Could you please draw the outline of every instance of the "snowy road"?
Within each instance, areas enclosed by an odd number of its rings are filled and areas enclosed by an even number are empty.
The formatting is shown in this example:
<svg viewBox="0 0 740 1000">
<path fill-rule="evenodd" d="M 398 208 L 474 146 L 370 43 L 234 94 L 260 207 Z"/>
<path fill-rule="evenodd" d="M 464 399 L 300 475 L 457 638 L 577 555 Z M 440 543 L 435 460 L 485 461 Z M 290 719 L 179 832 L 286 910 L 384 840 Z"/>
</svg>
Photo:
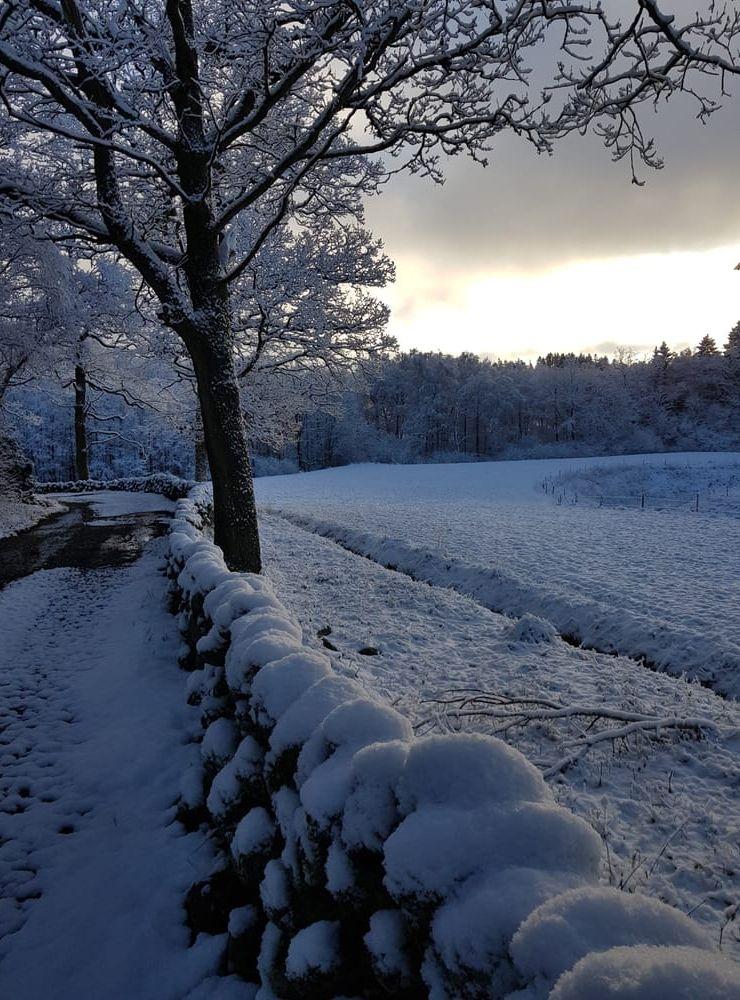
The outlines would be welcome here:
<svg viewBox="0 0 740 1000">
<path fill-rule="evenodd" d="M 0 541 L 0 588 L 37 570 L 64 567 L 91 568 L 126 565 L 137 558 L 146 542 L 166 529 L 166 515 L 173 507 L 172 502 L 161 496 L 150 494 L 117 494 L 106 490 L 95 494 L 56 495 L 53 502 L 63 502 L 62 512 L 37 525 L 34 529 Z"/>
<path fill-rule="evenodd" d="M 200 834 L 186 834 L 173 818 L 180 777 L 196 751 L 189 739 L 191 720 L 183 698 L 183 676 L 175 667 L 179 640 L 174 619 L 166 613 L 164 584 L 154 541 L 139 560 L 123 567 L 43 569 L 0 590 L 0 825 L 0 995 L 25 1000 L 179 1000 L 204 987 L 220 958 L 220 942 L 200 940 L 191 948 L 182 908 L 184 892 L 209 868 L 209 848 Z M 97 499 L 98 514 L 117 516 L 127 508 L 119 494 L 114 504 Z M 134 494 L 127 507 L 141 511 L 147 501 Z"/>
</svg>

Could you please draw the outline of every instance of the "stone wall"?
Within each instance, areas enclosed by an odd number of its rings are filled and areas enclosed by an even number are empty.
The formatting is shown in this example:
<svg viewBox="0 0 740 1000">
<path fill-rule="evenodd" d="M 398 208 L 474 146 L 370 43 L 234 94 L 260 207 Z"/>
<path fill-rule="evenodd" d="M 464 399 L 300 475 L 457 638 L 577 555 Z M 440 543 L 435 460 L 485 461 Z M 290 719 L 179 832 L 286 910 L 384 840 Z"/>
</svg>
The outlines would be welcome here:
<svg viewBox="0 0 740 1000">
<path fill-rule="evenodd" d="M 325 653 L 305 646 L 302 631 L 264 577 L 230 572 L 202 529 L 210 514 L 208 489 L 200 486 L 179 502 L 169 541 L 170 596 L 182 636 L 181 666 L 188 670 L 187 699 L 199 707 L 202 729 L 199 764 L 184 776 L 180 814 L 186 825 L 207 824 L 221 851 L 222 867 L 210 883 L 193 887 L 187 905 L 198 930 L 227 931 L 226 966 L 257 986 L 260 1000 L 347 997 L 513 998 L 567 1000 L 620 997 L 638 1000 L 740 997 L 738 968 L 720 958 L 698 926 L 679 912 L 653 899 L 599 885 L 601 841 L 589 825 L 556 804 L 538 770 L 506 743 L 484 735 L 462 734 L 415 738 L 408 721 L 334 666 Z"/>
</svg>

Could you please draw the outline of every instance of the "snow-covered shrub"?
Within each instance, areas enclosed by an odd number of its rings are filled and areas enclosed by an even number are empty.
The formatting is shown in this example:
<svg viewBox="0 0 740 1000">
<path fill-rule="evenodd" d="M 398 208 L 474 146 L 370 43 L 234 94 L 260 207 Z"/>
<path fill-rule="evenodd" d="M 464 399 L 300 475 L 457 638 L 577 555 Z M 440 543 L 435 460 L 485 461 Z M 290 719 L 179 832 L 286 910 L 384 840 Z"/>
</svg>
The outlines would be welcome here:
<svg viewBox="0 0 740 1000">
<path fill-rule="evenodd" d="M 601 841 L 590 826 L 556 803 L 540 772 L 512 747 L 490 736 L 463 734 L 415 738 L 407 720 L 353 681 L 336 673 L 327 654 L 302 646 L 302 631 L 263 577 L 229 572 L 219 549 L 202 536 L 210 496 L 201 486 L 179 501 L 170 537 L 169 563 L 172 597 L 191 669 L 185 697 L 200 708 L 203 727 L 200 767 L 189 771 L 183 787 L 183 804 L 210 822 L 251 904 L 232 912 L 227 953 L 230 969 L 259 984 L 264 1000 L 322 1000 L 337 996 L 428 996 L 434 1000 L 501 998 L 580 1000 L 593 998 L 740 997 L 738 971 L 719 963 L 709 944 L 690 919 L 659 902 L 598 886 Z M 517 641 L 550 641 L 554 632 L 546 621 L 518 622 Z"/>
<path fill-rule="evenodd" d="M 274 854 L 277 832 L 273 818 L 264 807 L 258 806 L 249 810 L 239 822 L 231 842 L 231 853 L 240 874 L 248 884 L 258 885 L 262 878 L 266 866 Z"/>
<path fill-rule="evenodd" d="M 369 929 L 363 939 L 365 945 L 370 955 L 373 972 L 381 987 L 390 995 L 402 994 L 413 983 L 413 973 L 410 958 L 410 937 L 408 920 L 401 910 L 380 910 L 370 916 Z"/>
<path fill-rule="evenodd" d="M 291 940 L 286 957 L 285 968 L 287 977 L 298 983 L 315 978 L 319 975 L 330 975 L 340 963 L 339 939 L 339 922 L 318 921 L 299 931 Z"/>
<path fill-rule="evenodd" d="M 239 743 L 237 727 L 233 720 L 226 718 L 220 718 L 210 723 L 204 734 L 201 746 L 201 754 L 206 772 L 215 775 L 232 759 Z"/>
<path fill-rule="evenodd" d="M 551 642 L 558 634 L 554 625 L 546 619 L 526 613 L 508 628 L 507 638 L 513 642 L 538 643 Z"/>
<path fill-rule="evenodd" d="M 248 735 L 243 738 L 233 756 L 218 772 L 212 781 L 206 803 L 209 812 L 215 823 L 222 828 L 227 828 L 241 817 L 250 804 L 260 801 L 265 786 L 262 780 L 262 771 L 264 752 L 253 737 Z"/>
</svg>

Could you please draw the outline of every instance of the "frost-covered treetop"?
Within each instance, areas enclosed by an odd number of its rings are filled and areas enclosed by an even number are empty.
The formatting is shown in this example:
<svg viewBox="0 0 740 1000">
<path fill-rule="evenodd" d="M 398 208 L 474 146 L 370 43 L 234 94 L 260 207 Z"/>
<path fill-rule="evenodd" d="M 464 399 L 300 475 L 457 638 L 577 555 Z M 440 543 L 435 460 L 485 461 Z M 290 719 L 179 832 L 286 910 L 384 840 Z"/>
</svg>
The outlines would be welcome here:
<svg viewBox="0 0 740 1000">
<path fill-rule="evenodd" d="M 522 0 L 509 4 L 455 0 L 266 3 L 262 0 L 23 0 L 5 0 L 0 11 L 0 61 L 4 110 L 0 156 L 0 193 L 32 213 L 50 218 L 71 237 L 114 245 L 134 263 L 174 315 L 188 305 L 176 276 L 189 242 L 182 207 L 208 206 L 207 229 L 223 246 L 222 263 L 226 281 L 240 277 L 285 218 L 310 227 L 343 216 L 361 218 L 361 198 L 403 167 L 440 179 L 440 155 L 464 151 L 483 161 L 497 133 L 511 128 L 544 151 L 559 132 L 600 114 L 621 125 L 633 102 L 672 84 L 681 87 L 688 67 L 716 73 L 734 69 L 732 47 L 737 37 L 737 16 L 715 14 L 680 26 L 650 2 L 640 1 L 633 21 L 610 20 L 600 4 Z M 549 116 L 547 97 L 527 89 L 536 51 L 552 34 L 565 60 L 554 77 L 579 93 L 564 115 Z M 625 128 L 618 143 L 647 151 L 639 137 Z"/>
</svg>

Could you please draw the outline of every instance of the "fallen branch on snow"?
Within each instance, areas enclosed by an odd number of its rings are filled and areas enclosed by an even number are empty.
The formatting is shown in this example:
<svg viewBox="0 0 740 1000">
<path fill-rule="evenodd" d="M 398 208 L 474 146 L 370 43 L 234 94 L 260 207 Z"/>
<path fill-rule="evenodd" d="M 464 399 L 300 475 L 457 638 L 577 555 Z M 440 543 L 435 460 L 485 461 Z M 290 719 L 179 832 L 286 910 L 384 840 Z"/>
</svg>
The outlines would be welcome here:
<svg viewBox="0 0 740 1000">
<path fill-rule="evenodd" d="M 424 701 L 436 707 L 433 714 L 415 725 L 416 734 L 422 734 L 440 726 L 447 729 L 451 720 L 458 723 L 472 719 L 500 720 L 492 730 L 492 735 L 504 735 L 515 728 L 538 722 L 571 721 L 583 721 L 577 738 L 563 743 L 567 753 L 542 773 L 546 779 L 556 776 L 575 764 L 592 748 L 602 743 L 625 739 L 637 733 L 659 735 L 666 730 L 693 732 L 699 738 L 705 730 L 717 731 L 718 727 L 712 720 L 696 717 L 665 716 L 614 709 L 601 705 L 564 705 L 542 698 L 505 696 L 474 689 L 450 690 L 436 697 Z M 608 723 L 602 728 L 592 731 L 598 723 Z M 608 725 L 616 722 L 622 725 Z"/>
</svg>

